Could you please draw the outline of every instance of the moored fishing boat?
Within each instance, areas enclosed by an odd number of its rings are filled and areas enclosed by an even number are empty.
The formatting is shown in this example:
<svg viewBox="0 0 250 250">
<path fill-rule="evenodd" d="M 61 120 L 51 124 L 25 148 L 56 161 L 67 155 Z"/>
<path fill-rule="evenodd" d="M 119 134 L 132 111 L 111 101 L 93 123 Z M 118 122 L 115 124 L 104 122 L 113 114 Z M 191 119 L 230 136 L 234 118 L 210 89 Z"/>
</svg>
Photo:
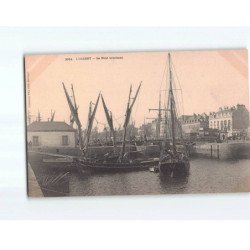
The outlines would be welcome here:
<svg viewBox="0 0 250 250">
<path fill-rule="evenodd" d="M 137 151 L 133 152 L 125 152 L 126 143 L 127 127 L 129 123 L 132 110 L 140 89 L 141 85 L 140 84 L 133 99 L 131 96 L 132 90 L 132 85 L 130 89 L 128 101 L 123 129 L 124 129 L 123 136 L 122 146 L 120 152 L 117 151 L 115 130 L 113 126 L 113 122 L 112 113 L 108 109 L 104 100 L 103 96 L 101 96 L 104 110 L 109 125 L 113 140 L 113 153 L 105 155 L 101 158 L 88 157 L 88 144 L 92 127 L 94 117 L 97 106 L 96 106 L 94 111 L 89 115 L 89 119 L 87 132 L 86 145 L 84 150 L 84 154 L 77 161 L 77 167 L 80 172 L 90 171 L 91 172 L 111 172 L 132 171 L 147 170 L 151 166 L 157 165 L 159 161 L 158 159 L 147 159 L 142 153 L 139 157 Z M 131 99 L 133 101 L 130 103 Z"/>
<path fill-rule="evenodd" d="M 169 125 L 171 143 L 168 142 L 166 137 L 164 145 L 162 148 L 158 168 L 160 173 L 172 176 L 179 176 L 188 175 L 190 166 L 188 155 L 185 149 L 182 151 L 177 150 L 176 139 L 176 133 L 178 129 L 181 130 L 181 126 L 179 126 L 177 115 L 176 106 L 173 90 L 171 63 L 171 57 L 169 52 L 168 56 L 169 74 L 169 81 L 168 102 L 166 111 L 170 113 L 170 119 L 165 119 L 166 121 L 170 121 L 170 127 Z M 182 131 L 181 133 L 180 132 L 182 138 Z"/>
<path fill-rule="evenodd" d="M 110 162 L 106 161 L 102 161 L 102 160 L 94 162 L 95 161 L 81 161 L 77 163 L 78 167 L 81 172 L 97 172 L 106 173 L 113 172 L 111 173 L 121 172 L 125 172 L 138 171 L 147 170 L 152 166 L 157 165 L 159 162 L 158 158 L 154 160 L 144 160 L 146 161 L 138 160 L 126 162 L 116 162 L 112 161 Z"/>
<path fill-rule="evenodd" d="M 70 156 L 66 155 L 54 154 L 45 152 L 33 151 L 29 150 L 31 151 L 28 151 L 28 156 L 29 162 L 32 167 L 37 166 L 41 166 L 41 168 L 46 169 L 62 170 L 63 171 L 65 170 L 70 171 L 75 169 L 74 163 L 75 159 L 75 157 Z"/>
</svg>

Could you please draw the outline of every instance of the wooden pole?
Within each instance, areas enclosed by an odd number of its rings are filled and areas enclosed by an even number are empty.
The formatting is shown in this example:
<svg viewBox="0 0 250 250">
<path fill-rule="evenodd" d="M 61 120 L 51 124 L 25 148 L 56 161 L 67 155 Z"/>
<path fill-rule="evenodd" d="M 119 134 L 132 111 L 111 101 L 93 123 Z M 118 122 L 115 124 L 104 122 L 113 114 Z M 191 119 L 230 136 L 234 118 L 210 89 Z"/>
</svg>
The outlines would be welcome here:
<svg viewBox="0 0 250 250">
<path fill-rule="evenodd" d="M 120 160 L 121 162 L 123 161 L 123 157 L 125 152 L 126 139 L 127 127 L 127 122 L 128 124 L 127 120 L 129 120 L 128 117 L 129 116 L 130 102 L 132 89 L 132 85 L 131 84 L 130 88 L 128 100 L 126 112 L 124 125 L 123 127 L 124 129 L 123 134 L 122 147 L 120 156 Z"/>
<path fill-rule="evenodd" d="M 169 64 L 169 72 L 170 88 L 169 92 L 170 96 L 170 103 L 171 119 L 172 140 L 173 148 L 173 153 L 176 153 L 176 149 L 175 132 L 175 120 L 174 109 L 173 111 L 174 107 L 174 103 L 173 105 L 174 100 L 172 99 L 174 99 L 172 85 L 172 77 L 171 64 L 170 53 L 168 54 Z"/>
<path fill-rule="evenodd" d="M 220 159 L 219 150 L 219 145 L 217 145 L 217 158 Z"/>
</svg>

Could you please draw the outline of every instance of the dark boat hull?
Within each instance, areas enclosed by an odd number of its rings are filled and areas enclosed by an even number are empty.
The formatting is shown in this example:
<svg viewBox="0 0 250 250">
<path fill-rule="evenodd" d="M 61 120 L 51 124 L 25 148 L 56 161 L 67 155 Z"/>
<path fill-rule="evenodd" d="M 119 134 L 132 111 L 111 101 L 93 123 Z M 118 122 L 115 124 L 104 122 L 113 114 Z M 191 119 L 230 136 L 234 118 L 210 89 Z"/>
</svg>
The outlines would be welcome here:
<svg viewBox="0 0 250 250">
<path fill-rule="evenodd" d="M 190 165 L 189 161 L 182 161 L 180 162 L 167 162 L 159 163 L 159 167 L 160 173 L 165 174 L 171 176 L 185 176 L 189 174 Z"/>
<path fill-rule="evenodd" d="M 79 162 L 78 165 L 78 170 L 80 170 L 82 172 L 89 172 L 108 173 L 126 172 L 139 171 L 148 170 L 149 168 L 150 167 L 155 166 L 159 164 L 159 160 L 153 160 L 151 161 L 145 161 L 137 163 L 97 163 Z"/>
<path fill-rule="evenodd" d="M 49 154 L 38 152 L 28 152 L 28 161 L 31 165 L 33 167 L 37 167 L 45 169 L 50 169 L 60 171 L 70 171 L 75 170 L 75 168 L 73 160 L 65 158 L 64 159 L 66 160 L 63 160 L 57 156 L 47 155 Z"/>
</svg>

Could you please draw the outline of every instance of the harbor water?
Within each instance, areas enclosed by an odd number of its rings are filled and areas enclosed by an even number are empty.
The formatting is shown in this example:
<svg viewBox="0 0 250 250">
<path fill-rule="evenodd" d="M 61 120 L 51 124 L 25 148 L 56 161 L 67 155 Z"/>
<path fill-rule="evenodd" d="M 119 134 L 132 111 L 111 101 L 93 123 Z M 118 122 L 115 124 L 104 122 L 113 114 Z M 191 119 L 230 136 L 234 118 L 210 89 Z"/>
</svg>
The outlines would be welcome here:
<svg viewBox="0 0 250 250">
<path fill-rule="evenodd" d="M 36 164 L 32 166 L 38 182 L 42 189 L 44 196 L 90 196 L 113 195 L 142 195 L 165 194 L 186 194 L 209 193 L 223 193 L 246 192 L 250 192 L 250 159 L 232 160 L 222 161 L 224 160 L 194 158 L 190 160 L 190 175 L 184 178 L 175 178 L 163 176 L 162 174 L 145 171 L 121 173 L 98 174 L 96 173 L 80 175 L 75 171 L 72 172 L 60 170 L 60 171 L 48 168 L 43 168 L 43 164 Z"/>
</svg>

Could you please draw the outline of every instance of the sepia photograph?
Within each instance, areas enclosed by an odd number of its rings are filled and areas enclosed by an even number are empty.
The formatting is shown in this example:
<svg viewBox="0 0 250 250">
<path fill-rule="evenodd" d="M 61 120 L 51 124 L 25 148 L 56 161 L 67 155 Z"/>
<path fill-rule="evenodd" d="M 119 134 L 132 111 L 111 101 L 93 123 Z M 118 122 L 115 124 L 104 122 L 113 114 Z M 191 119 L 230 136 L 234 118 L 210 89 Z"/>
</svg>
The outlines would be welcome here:
<svg viewBox="0 0 250 250">
<path fill-rule="evenodd" d="M 26 108 L 27 192 L 29 197 L 99 196 L 126 195 L 191 194 L 250 192 L 250 142 L 248 68 L 248 53 L 246 49 L 231 50 L 139 52 L 25 55 L 24 59 Z"/>
<path fill-rule="evenodd" d="M 1 4 L 0 33 L 0 54 L 1 106 L 0 228 L 1 236 L 0 249 L 53 249 L 68 250 L 72 248 L 120 250 L 141 249 L 145 250 L 160 249 L 167 245 L 171 250 L 183 249 L 187 250 L 236 249 L 245 249 L 249 244 L 248 238 L 250 214 L 250 91 L 249 76 L 250 18 L 248 6 L 242 2 L 232 3 L 224 1 L 148 1 L 144 3 L 129 0 L 120 4 L 116 1 L 60 1 L 60 5 L 56 2 L 46 0 L 39 4 L 34 4 L 29 0 L 24 2 L 14 0 Z"/>
</svg>

